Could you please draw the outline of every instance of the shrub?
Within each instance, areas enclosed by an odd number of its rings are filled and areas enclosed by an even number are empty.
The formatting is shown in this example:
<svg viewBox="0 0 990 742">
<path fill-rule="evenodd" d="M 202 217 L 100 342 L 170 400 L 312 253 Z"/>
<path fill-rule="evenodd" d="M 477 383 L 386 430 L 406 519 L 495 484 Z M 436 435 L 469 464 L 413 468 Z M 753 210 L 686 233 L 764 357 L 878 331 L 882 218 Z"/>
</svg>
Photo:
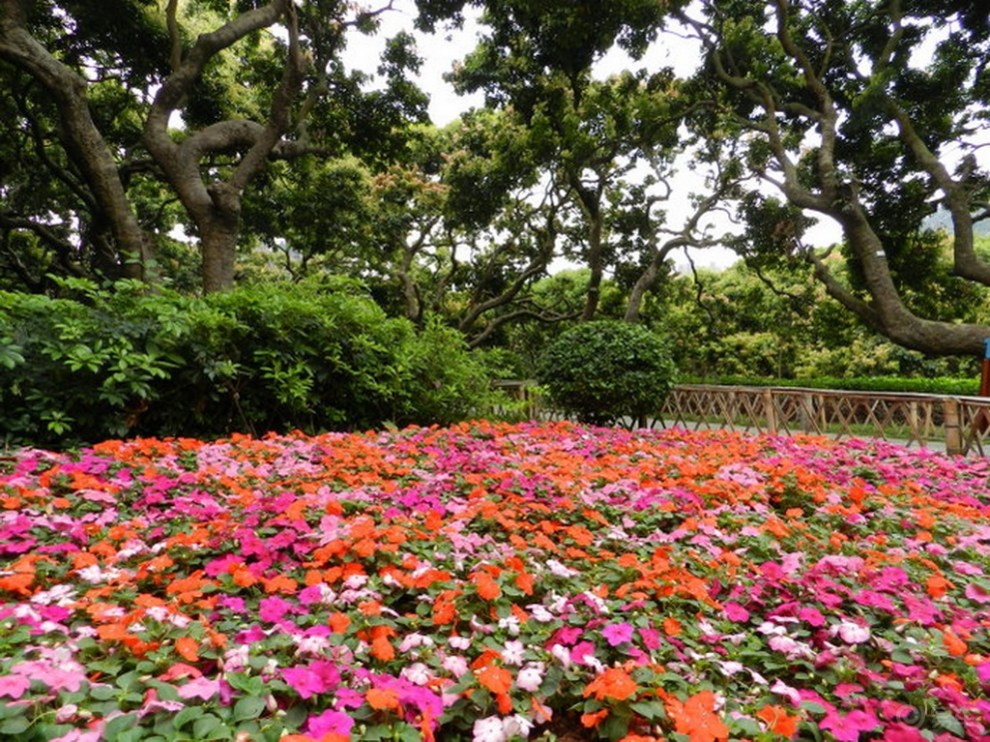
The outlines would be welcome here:
<svg viewBox="0 0 990 742">
<path fill-rule="evenodd" d="M 611 320 L 579 324 L 563 333 L 547 347 L 540 362 L 539 377 L 553 404 L 582 421 L 597 424 L 610 424 L 624 419 L 631 423 L 643 419 L 656 411 L 673 386 L 675 369 L 665 342 L 643 326 Z"/>
<path fill-rule="evenodd" d="M 365 429 L 392 423 L 445 424 L 484 412 L 491 403 L 487 373 L 455 331 L 433 323 L 420 333 L 407 320 L 389 318 L 354 282 L 335 280 L 297 284 L 248 286 L 196 300 L 166 291 L 151 292 L 138 282 L 121 282 L 108 292 L 86 282 L 64 282 L 69 299 L 0 292 L 0 444 L 68 445 L 124 436 L 218 436 L 237 431 L 255 433 L 290 430 Z"/>
<path fill-rule="evenodd" d="M 932 378 L 887 376 L 842 378 L 824 377 L 793 379 L 785 379 L 757 376 L 725 375 L 716 377 L 707 377 L 695 376 L 681 378 L 682 383 L 727 385 L 732 386 L 775 386 L 832 390 L 935 394 L 948 395 L 973 396 L 978 395 L 980 382 L 978 377 L 965 378 L 937 377 Z"/>
</svg>

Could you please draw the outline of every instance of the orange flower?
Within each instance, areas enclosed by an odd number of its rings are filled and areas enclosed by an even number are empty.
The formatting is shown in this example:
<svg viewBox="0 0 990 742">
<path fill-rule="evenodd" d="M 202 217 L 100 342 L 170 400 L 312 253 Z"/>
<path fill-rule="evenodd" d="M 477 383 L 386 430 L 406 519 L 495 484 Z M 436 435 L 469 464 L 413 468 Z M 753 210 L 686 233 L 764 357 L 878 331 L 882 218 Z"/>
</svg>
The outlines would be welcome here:
<svg viewBox="0 0 990 742">
<path fill-rule="evenodd" d="M 335 612 L 329 615 L 328 622 L 333 633 L 344 634 L 352 621 L 347 614 L 340 612 Z"/>
<path fill-rule="evenodd" d="M 504 694 L 508 693 L 512 685 L 512 676 L 510 672 L 504 668 L 492 664 L 488 664 L 476 673 L 479 684 L 495 694 Z"/>
<path fill-rule="evenodd" d="M 603 709 L 596 712 L 583 714 L 580 718 L 582 726 L 588 728 L 592 728 L 596 727 L 607 717 L 609 713 L 608 709 Z"/>
<path fill-rule="evenodd" d="M 956 657 L 960 657 L 966 654 L 968 650 L 967 644 L 953 632 L 949 630 L 944 630 L 942 634 L 943 643 L 950 654 Z"/>
<path fill-rule="evenodd" d="M 370 707 L 376 710 L 398 709 L 400 705 L 397 691 L 393 689 L 386 689 L 372 688 L 367 691 L 365 698 Z"/>
<path fill-rule="evenodd" d="M 635 681 L 623 670 L 619 668 L 609 668 L 600 674 L 583 689 L 583 696 L 588 697 L 592 695 L 598 700 L 609 698 L 619 701 L 624 700 L 636 694 L 639 689 Z"/>
<path fill-rule="evenodd" d="M 471 580 L 475 583 L 479 596 L 486 600 L 494 600 L 501 596 L 502 592 L 497 582 L 486 572 L 476 572 L 471 576 Z"/>
<path fill-rule="evenodd" d="M 944 596 L 951 585 L 941 574 L 936 574 L 930 576 L 926 581 L 926 588 L 929 595 L 934 598 L 939 598 Z"/>
<path fill-rule="evenodd" d="M 664 632 L 669 636 L 676 637 L 682 633 L 682 627 L 679 621 L 672 617 L 664 618 L 663 625 Z"/>
<path fill-rule="evenodd" d="M 176 640 L 175 645 L 176 651 L 181 657 L 189 662 L 196 662 L 199 660 L 198 649 L 198 643 L 192 637 L 184 636 Z"/>
<path fill-rule="evenodd" d="M 798 716 L 793 716 L 787 713 L 787 709 L 783 707 L 775 705 L 767 705 L 755 714 L 756 716 L 767 723 L 769 731 L 789 739 L 793 737 L 797 731 L 800 719 Z"/>
<path fill-rule="evenodd" d="M 714 742 L 727 739 L 729 730 L 714 710 L 715 700 L 714 692 L 709 691 L 701 691 L 683 702 L 672 696 L 666 696 L 664 700 L 668 716 L 674 721 L 676 732 L 689 736 L 690 742 Z"/>
</svg>

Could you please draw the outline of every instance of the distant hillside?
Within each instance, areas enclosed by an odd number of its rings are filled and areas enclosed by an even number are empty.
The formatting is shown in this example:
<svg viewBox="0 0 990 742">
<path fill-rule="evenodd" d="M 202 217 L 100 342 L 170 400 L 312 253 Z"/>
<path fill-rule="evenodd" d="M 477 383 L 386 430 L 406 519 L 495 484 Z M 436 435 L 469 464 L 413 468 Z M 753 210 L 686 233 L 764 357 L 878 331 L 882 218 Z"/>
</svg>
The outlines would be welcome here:
<svg viewBox="0 0 990 742">
<path fill-rule="evenodd" d="M 940 209 L 925 221 L 925 226 L 934 229 L 943 229 L 950 234 L 953 232 L 950 214 L 947 210 Z M 974 236 L 983 236 L 990 235 L 990 220 L 986 220 L 974 225 Z"/>
</svg>

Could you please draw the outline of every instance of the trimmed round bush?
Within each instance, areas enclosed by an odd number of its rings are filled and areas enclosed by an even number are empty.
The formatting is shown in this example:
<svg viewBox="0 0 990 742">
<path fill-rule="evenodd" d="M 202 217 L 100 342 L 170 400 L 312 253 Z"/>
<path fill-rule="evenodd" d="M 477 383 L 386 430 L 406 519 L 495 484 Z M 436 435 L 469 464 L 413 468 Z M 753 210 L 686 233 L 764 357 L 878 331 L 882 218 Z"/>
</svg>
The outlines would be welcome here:
<svg viewBox="0 0 990 742">
<path fill-rule="evenodd" d="M 673 386 L 676 370 L 666 343 L 645 327 L 620 321 L 605 320 L 579 324 L 563 333 L 547 347 L 542 357 L 538 374 L 540 382 L 546 389 L 553 404 L 583 422 L 602 425 L 611 424 L 624 420 L 631 424 L 644 419 L 657 411 Z"/>
</svg>

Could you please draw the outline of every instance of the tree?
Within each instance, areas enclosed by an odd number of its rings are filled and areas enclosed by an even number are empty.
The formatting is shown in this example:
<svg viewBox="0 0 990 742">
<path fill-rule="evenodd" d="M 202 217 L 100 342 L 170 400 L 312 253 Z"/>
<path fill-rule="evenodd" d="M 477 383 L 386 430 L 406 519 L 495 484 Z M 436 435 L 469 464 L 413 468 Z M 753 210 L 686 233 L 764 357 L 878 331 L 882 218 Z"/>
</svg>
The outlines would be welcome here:
<svg viewBox="0 0 990 742">
<path fill-rule="evenodd" d="M 591 271 L 582 319 L 591 320 L 596 314 L 604 275 L 616 262 L 617 242 L 611 241 L 610 228 L 619 218 L 615 207 L 630 204 L 629 193 L 642 178 L 641 165 L 662 169 L 684 145 L 677 133 L 681 112 L 676 81 L 669 71 L 626 73 L 602 82 L 592 79 L 592 63 L 617 44 L 635 57 L 641 54 L 656 34 L 670 8 L 680 5 L 630 0 L 605 4 L 586 1 L 562 4 L 539 3 L 526 0 L 474 2 L 483 9 L 482 19 L 489 31 L 452 77 L 461 91 L 484 91 L 489 104 L 513 114 L 530 129 L 530 149 L 547 170 L 547 178 L 559 187 L 561 203 L 572 212 L 565 222 L 571 256 L 584 262 Z M 639 297 L 655 282 L 659 268 L 672 246 L 665 251 L 659 246 L 646 258 Z M 427 22 L 464 4 L 424 0 L 420 4 Z M 652 225 L 647 249 L 654 247 L 662 219 L 649 215 L 639 223 Z M 692 226 L 678 231 L 685 245 L 698 239 Z M 657 249 L 661 253 L 654 268 L 649 268 Z"/>
<path fill-rule="evenodd" d="M 990 28 L 987 11 L 976 4 L 949 0 L 862 2 L 776 0 L 766 3 L 703 0 L 700 16 L 682 15 L 704 45 L 706 60 L 693 89 L 710 103 L 693 121 L 699 130 L 717 142 L 743 142 L 742 160 L 799 211 L 826 216 L 842 227 L 849 280 L 843 280 L 831 260 L 802 244 L 803 226 L 769 201 L 763 204 L 782 217 L 772 228 L 777 251 L 808 261 L 829 294 L 873 329 L 903 346 L 935 354 L 981 354 L 990 326 L 926 315 L 910 282 L 935 270 L 937 244 L 924 238 L 924 219 L 940 205 L 952 214 L 953 275 L 983 287 L 990 287 L 990 264 L 974 251 L 973 222 L 989 217 L 990 178 L 977 159 L 982 154 L 974 136 L 990 114 Z"/>
<path fill-rule="evenodd" d="M 186 212 L 200 245 L 204 291 L 224 290 L 233 284 L 236 247 L 242 224 L 243 192 L 262 175 L 271 159 L 294 159 L 308 153 L 341 155 L 349 142 L 394 129 L 397 118 L 424 117 L 425 97 L 405 80 L 404 70 L 417 63 L 408 34 L 392 40 L 381 69 L 391 82 L 386 92 L 364 96 L 359 89 L 360 79 L 345 74 L 337 58 L 350 28 L 373 30 L 376 16 L 388 9 L 350 11 L 351 4 L 340 0 L 281 0 L 232 4 L 218 0 L 196 4 L 170 0 L 160 4 L 135 0 L 71 3 L 0 0 L 0 59 L 6 63 L 3 73 L 30 80 L 33 95 L 44 103 L 47 119 L 21 110 L 27 124 L 52 122 L 65 153 L 65 167 L 96 223 L 104 224 L 118 263 L 139 273 L 151 266 L 155 240 L 139 219 L 129 176 L 134 172 L 151 172 L 162 180 Z M 124 137 L 100 118 L 98 101 L 113 94 L 121 98 L 127 116 L 139 124 Z"/>
</svg>

